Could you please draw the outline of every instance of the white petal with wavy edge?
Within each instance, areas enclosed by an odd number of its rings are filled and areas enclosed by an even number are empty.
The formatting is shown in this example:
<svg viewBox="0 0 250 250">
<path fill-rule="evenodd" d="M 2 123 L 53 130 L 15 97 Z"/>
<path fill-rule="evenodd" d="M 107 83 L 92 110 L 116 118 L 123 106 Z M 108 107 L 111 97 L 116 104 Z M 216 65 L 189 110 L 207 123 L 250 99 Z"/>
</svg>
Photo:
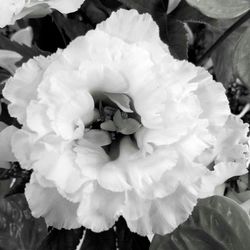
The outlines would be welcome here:
<svg viewBox="0 0 250 250">
<path fill-rule="evenodd" d="M 76 212 L 79 204 L 70 202 L 64 198 L 60 195 L 55 187 L 44 187 L 40 185 L 36 179 L 37 173 L 33 173 L 30 181 L 26 186 L 25 191 L 25 195 L 27 199 L 30 208 L 34 217 L 40 217 L 40 216 L 44 217 L 46 222 L 48 226 L 52 226 L 58 229 L 64 228 L 69 229 L 77 228 L 81 226 L 78 222 Z"/>
<path fill-rule="evenodd" d="M 239 176 L 247 173 L 248 171 L 246 165 L 247 164 L 242 164 L 234 162 L 230 162 L 226 163 L 225 162 L 221 162 L 221 163 L 216 164 L 213 171 L 208 170 L 207 174 L 202 177 L 201 182 L 201 187 L 199 195 L 199 198 L 203 198 L 214 195 L 215 190 L 216 186 L 218 186 L 223 183 L 230 178 L 235 176 Z"/>
<path fill-rule="evenodd" d="M 95 185 L 93 191 L 88 194 L 87 193 L 83 194 L 80 205 L 77 211 L 78 219 L 80 223 L 86 227 L 91 229 L 96 232 L 100 232 L 108 229 L 113 226 L 115 222 L 121 214 L 122 207 L 124 202 L 124 193 L 115 192 L 111 192 L 100 187 L 94 184 Z"/>
<path fill-rule="evenodd" d="M 147 14 L 140 15 L 136 10 L 132 9 L 128 11 L 123 9 L 121 9 L 116 12 L 112 13 L 109 19 L 97 25 L 97 30 L 101 30 L 109 34 L 114 37 L 118 37 L 124 41 L 131 43 L 146 41 L 150 43 L 155 43 L 159 45 L 163 45 L 160 39 L 159 34 L 159 28 L 150 15 L 146 13 Z"/>
<path fill-rule="evenodd" d="M 19 130 L 15 127 L 13 126 L 9 126 L 5 128 L 0 132 L 0 146 L 1 144 L 0 151 L 0 161 L 4 161 L 8 162 L 8 161 L 12 162 L 16 161 L 16 157 L 14 155 L 12 151 L 11 142 L 12 137 L 17 130 Z"/>
</svg>

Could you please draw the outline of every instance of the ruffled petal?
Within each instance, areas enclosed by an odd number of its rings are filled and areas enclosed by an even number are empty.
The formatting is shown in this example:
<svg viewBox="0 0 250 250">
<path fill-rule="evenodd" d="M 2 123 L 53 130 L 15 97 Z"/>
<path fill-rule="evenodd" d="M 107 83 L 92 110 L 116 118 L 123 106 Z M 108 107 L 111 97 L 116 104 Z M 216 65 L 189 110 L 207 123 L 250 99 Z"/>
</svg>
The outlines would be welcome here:
<svg viewBox="0 0 250 250">
<path fill-rule="evenodd" d="M 224 129 L 216 134 L 217 140 L 215 144 L 214 153 L 216 162 L 239 162 L 246 161 L 249 156 L 248 134 L 249 128 L 249 124 L 244 124 L 242 120 L 238 116 L 230 115 L 227 120 L 225 126 L 224 124 Z"/>
<path fill-rule="evenodd" d="M 84 226 L 90 229 L 95 232 L 99 232 L 107 230 L 114 225 L 115 222 L 118 218 L 121 212 L 122 207 L 124 202 L 124 193 L 117 193 L 111 192 L 102 188 L 98 187 L 96 184 L 92 193 L 87 194 L 83 194 L 81 202 L 77 212 L 79 222 Z"/>
<path fill-rule="evenodd" d="M 72 88 L 72 81 L 75 82 L 79 81 L 78 77 L 73 78 L 69 72 L 62 71 L 58 70 L 57 73 L 53 73 L 52 75 L 47 71 L 43 81 L 40 85 L 38 90 L 38 94 L 41 101 L 47 108 L 47 114 L 51 122 L 51 125 L 56 133 L 65 139 L 75 139 L 83 136 L 83 131 L 80 131 L 78 128 L 81 121 L 85 124 L 91 122 L 94 116 L 94 101 L 91 95 L 85 90 L 83 88 L 76 91 L 75 88 Z"/>
<path fill-rule="evenodd" d="M 163 235 L 164 234 L 171 233 L 178 225 L 182 223 L 188 218 L 197 202 L 198 192 L 196 186 L 192 187 L 188 187 L 181 184 L 176 191 L 171 195 L 167 196 L 162 199 L 157 199 L 153 202 L 152 202 L 150 210 L 148 214 L 136 220 L 130 220 L 130 218 L 125 218 L 129 227 L 131 231 L 139 233 L 141 235 L 148 235 L 154 233 Z"/>
<path fill-rule="evenodd" d="M 109 156 L 105 153 L 104 149 L 91 143 L 87 142 L 84 140 L 78 142 L 79 144 L 73 149 L 76 153 L 76 157 L 75 161 L 81 171 L 82 176 L 86 176 L 85 177 L 90 179 L 91 180 L 97 180 L 98 175 L 101 168 L 104 165 L 109 161 Z"/>
<path fill-rule="evenodd" d="M 208 170 L 206 175 L 204 175 L 201 179 L 201 187 L 200 191 L 199 198 L 203 198 L 214 195 L 215 189 L 218 186 L 223 183 L 230 178 L 235 176 L 239 176 L 247 173 L 248 172 L 246 164 L 240 164 L 236 162 L 222 163 L 224 162 L 217 164 L 216 164 L 213 171 Z"/>
<path fill-rule="evenodd" d="M 6 83 L 6 85 L 3 90 L 3 94 L 6 99 L 12 103 L 8 105 L 8 109 L 12 117 L 16 117 L 21 124 L 25 123 L 26 115 L 26 109 L 28 105 L 31 100 L 37 98 L 37 90 L 38 86 L 41 82 L 44 71 L 49 65 L 51 61 L 57 57 L 57 53 L 52 56 L 46 58 L 41 56 L 31 59 L 26 63 L 23 64 L 22 67 L 18 68 L 14 76 L 9 79 Z"/>
<path fill-rule="evenodd" d="M 156 23 L 155 23 L 150 15 L 146 13 L 147 14 L 140 15 L 136 10 L 132 9 L 128 11 L 123 9 L 119 9 L 118 11 L 111 14 L 110 18 L 103 22 L 97 25 L 97 30 L 101 30 L 109 34 L 110 36 L 117 37 L 129 43 L 134 43 L 144 41 L 151 43 L 155 43 L 161 45 L 163 44 L 160 39 L 159 34 L 159 29 Z"/>
<path fill-rule="evenodd" d="M 230 113 L 229 105 L 228 104 L 228 100 L 225 94 L 225 90 L 222 84 L 212 80 L 212 76 L 207 72 L 204 69 L 200 68 L 198 73 L 199 73 L 196 79 L 199 83 L 198 88 L 196 92 L 200 102 L 203 111 L 201 117 L 209 120 L 211 126 L 223 126 L 225 123 Z"/>
<path fill-rule="evenodd" d="M 52 128 L 50 124 L 50 121 L 47 114 L 47 108 L 45 105 L 38 102 L 32 100 L 27 107 L 26 114 L 26 119 L 28 128 L 35 132 L 41 137 L 48 133 L 52 132 Z"/>
<path fill-rule="evenodd" d="M 63 190 L 68 193 L 72 193 L 77 191 L 86 180 L 81 174 L 80 170 L 78 166 L 75 162 L 75 153 L 66 146 L 57 138 L 50 137 L 52 138 L 47 138 L 46 142 L 42 141 L 36 144 L 36 147 L 34 148 L 30 157 L 33 163 L 32 168 L 52 182 L 59 188 Z"/>
<path fill-rule="evenodd" d="M 151 201 L 146 199 L 144 199 L 137 194 L 134 190 L 132 190 L 125 193 L 125 195 L 124 206 L 122 210 L 122 216 L 127 220 L 140 220 L 140 218 L 147 216 L 149 212 L 151 205 Z"/>
<path fill-rule="evenodd" d="M 24 130 L 19 130 L 12 136 L 11 143 L 12 150 L 16 158 L 21 165 L 24 169 L 30 170 L 32 166 L 30 161 L 30 157 L 34 143 L 37 139 L 37 137 L 36 135 Z"/>
<path fill-rule="evenodd" d="M 26 197 L 33 216 L 37 218 L 41 216 L 44 217 L 46 222 L 48 226 L 52 226 L 58 229 L 64 228 L 67 229 L 71 229 L 80 227 L 81 225 L 77 220 L 77 209 L 79 204 L 70 202 L 64 198 L 60 195 L 55 187 L 44 187 L 39 184 L 36 179 L 37 174 L 33 173 L 30 182 L 26 185 L 25 192 Z"/>
<path fill-rule="evenodd" d="M 12 137 L 18 129 L 16 127 L 12 126 L 9 126 L 0 131 L 0 146 L 1 144 L 0 151 L 0 161 L 8 162 L 12 162 L 16 161 L 16 158 L 12 151 L 11 143 Z"/>
</svg>

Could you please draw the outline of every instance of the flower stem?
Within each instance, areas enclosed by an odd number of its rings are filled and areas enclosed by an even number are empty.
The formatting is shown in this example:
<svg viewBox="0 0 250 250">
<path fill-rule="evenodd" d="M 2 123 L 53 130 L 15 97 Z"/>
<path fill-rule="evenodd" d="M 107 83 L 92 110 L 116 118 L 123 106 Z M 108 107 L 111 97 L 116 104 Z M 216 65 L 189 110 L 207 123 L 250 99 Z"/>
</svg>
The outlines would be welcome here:
<svg viewBox="0 0 250 250">
<path fill-rule="evenodd" d="M 210 57 L 213 52 L 217 49 L 224 40 L 240 26 L 250 18 L 250 11 L 249 11 L 245 14 L 237 21 L 226 30 L 217 40 L 201 57 L 197 60 L 196 65 L 201 65 L 206 58 Z"/>
</svg>

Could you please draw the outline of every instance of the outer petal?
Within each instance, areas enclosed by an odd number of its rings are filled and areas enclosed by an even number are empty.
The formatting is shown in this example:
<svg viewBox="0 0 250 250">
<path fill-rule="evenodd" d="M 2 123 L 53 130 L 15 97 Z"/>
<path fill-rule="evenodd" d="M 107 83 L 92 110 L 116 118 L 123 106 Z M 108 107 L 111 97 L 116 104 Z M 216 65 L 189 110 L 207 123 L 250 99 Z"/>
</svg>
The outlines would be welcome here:
<svg viewBox="0 0 250 250">
<path fill-rule="evenodd" d="M 228 119 L 223 129 L 216 134 L 217 140 L 215 144 L 214 153 L 215 157 L 216 157 L 215 161 L 218 162 L 239 162 L 246 161 L 249 156 L 249 152 L 248 139 L 247 135 L 249 131 L 249 124 L 244 124 L 242 120 L 236 116 L 232 115 L 228 117 Z"/>
<path fill-rule="evenodd" d="M 204 113 L 201 114 L 201 118 L 209 119 L 210 126 L 223 126 L 225 123 L 230 113 L 229 104 L 228 106 L 228 101 L 225 94 L 225 90 L 222 84 L 212 80 L 212 76 L 207 72 L 204 69 L 200 68 L 198 72 L 197 80 L 199 83 L 196 93 L 199 100 Z"/>
<path fill-rule="evenodd" d="M 76 212 L 78 205 L 77 203 L 73 203 L 67 200 L 60 195 L 55 187 L 44 187 L 40 185 L 36 179 L 37 174 L 33 173 L 31 177 L 30 183 L 26 185 L 25 193 L 27 200 L 32 212 L 33 217 L 40 217 L 40 216 L 44 217 L 46 222 L 48 226 L 52 226 L 58 229 L 64 228 L 67 229 L 77 228 L 81 226 L 77 220 Z"/>
<path fill-rule="evenodd" d="M 79 86 L 77 89 L 72 86 L 72 82 L 79 81 L 79 79 L 75 78 L 71 71 L 64 72 L 57 68 L 57 72 L 53 74 L 48 73 L 44 78 L 43 82 L 41 83 L 38 90 L 38 94 L 42 104 L 46 105 L 47 109 L 47 114 L 51 122 L 51 126 L 52 126 L 56 134 L 61 136 L 67 140 L 74 139 L 82 137 L 84 124 L 91 122 L 94 116 L 94 101 L 92 97 L 89 92 Z M 82 128 L 80 128 L 82 122 Z"/>
<path fill-rule="evenodd" d="M 101 188 L 97 185 L 95 185 L 93 192 L 83 194 L 81 202 L 77 212 L 79 222 L 84 226 L 91 229 L 95 232 L 100 232 L 108 229 L 113 226 L 115 222 L 121 214 L 121 210 L 124 202 L 124 193 L 115 193 Z"/>
<path fill-rule="evenodd" d="M 146 42 L 156 44 L 161 46 L 168 51 L 167 47 L 164 45 L 159 36 L 159 28 L 150 15 L 146 13 L 147 14 L 140 15 L 136 10 L 132 9 L 128 11 L 123 9 L 119 9 L 118 11 L 111 14 L 110 18 L 103 22 L 97 25 L 97 29 L 104 31 L 112 36 L 117 37 L 129 43 Z"/>
<path fill-rule="evenodd" d="M 11 146 L 14 154 L 16 158 L 24 169 L 30 170 L 31 168 L 30 156 L 31 154 L 34 143 L 37 139 L 37 136 L 24 130 L 18 130 L 12 137 L 11 142 Z"/>
<path fill-rule="evenodd" d="M 55 186 L 67 193 L 72 193 L 77 191 L 86 180 L 81 174 L 78 166 L 75 162 L 75 153 L 70 149 L 70 145 L 63 141 L 62 141 L 60 137 L 49 135 L 40 140 L 38 136 L 29 132 L 24 130 L 19 130 L 21 131 L 16 132 L 12 139 L 12 147 L 15 155 L 18 160 L 23 168 L 28 169 L 33 169 L 41 175 L 50 181 L 54 183 Z"/>
<path fill-rule="evenodd" d="M 229 162 L 231 163 L 220 163 L 216 165 L 215 166 L 213 171 L 208 170 L 207 174 L 202 177 L 201 182 L 201 187 L 200 191 L 199 198 L 204 198 L 215 194 L 215 188 L 230 178 L 235 176 L 239 176 L 247 173 L 248 172 L 247 167 L 245 164 L 241 164 L 233 162 Z"/>
<path fill-rule="evenodd" d="M 31 59 L 16 71 L 15 75 L 8 80 L 4 89 L 3 90 L 3 94 L 5 98 L 11 102 L 11 103 L 8 107 L 11 116 L 16 117 L 21 124 L 23 124 L 26 118 L 26 109 L 28 105 L 31 100 L 37 98 L 37 89 L 42 79 L 44 71 L 49 65 L 52 60 L 58 55 L 54 54 L 53 56 L 45 58 L 41 56 Z"/>
<path fill-rule="evenodd" d="M 152 202 L 151 208 L 148 215 L 144 216 L 137 220 L 130 220 L 130 218 L 125 218 L 129 227 L 131 231 L 136 232 L 142 235 L 148 235 L 154 233 L 163 235 L 164 234 L 171 233 L 178 225 L 182 223 L 188 218 L 197 202 L 198 192 L 196 187 L 187 187 L 181 184 L 173 194 L 162 199 L 158 199 Z"/>
<path fill-rule="evenodd" d="M 47 138 L 47 141 L 42 141 L 37 143 L 31 153 L 30 158 L 31 162 L 33 162 L 32 167 L 36 171 L 47 179 L 51 181 L 60 189 L 61 189 L 67 193 L 73 193 L 77 191 L 86 180 L 82 175 L 81 177 L 80 171 L 75 161 L 75 153 L 56 137 Z"/>
<path fill-rule="evenodd" d="M 1 144 L 0 151 L 0 161 L 6 161 L 4 162 L 12 161 L 16 161 L 16 157 L 14 155 L 12 151 L 11 143 L 11 139 L 14 133 L 18 130 L 16 127 L 12 126 L 8 126 L 0 132 L 0 146 Z"/>
</svg>

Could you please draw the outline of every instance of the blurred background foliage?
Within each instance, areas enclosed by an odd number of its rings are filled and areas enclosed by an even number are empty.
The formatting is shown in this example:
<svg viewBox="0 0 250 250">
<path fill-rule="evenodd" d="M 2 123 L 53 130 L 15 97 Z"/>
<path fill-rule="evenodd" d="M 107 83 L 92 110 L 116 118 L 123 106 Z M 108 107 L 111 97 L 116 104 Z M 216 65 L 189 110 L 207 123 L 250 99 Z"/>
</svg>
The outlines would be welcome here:
<svg viewBox="0 0 250 250">
<path fill-rule="evenodd" d="M 84 34 L 109 17 L 112 12 L 120 8 L 135 8 L 141 13 L 150 13 L 159 26 L 161 39 L 169 46 L 170 51 L 175 58 L 188 60 L 196 65 L 203 66 L 213 75 L 215 79 L 223 83 L 227 91 L 231 109 L 234 114 L 240 114 L 244 121 L 250 123 L 250 114 L 249 110 L 250 102 L 250 20 L 250 0 L 211 0 L 207 1 L 193 0 L 181 0 L 177 8 L 168 14 L 169 0 L 86 0 L 79 10 L 66 16 L 56 11 L 44 18 L 18 20 L 16 24 L 0 30 L 0 49 L 15 51 L 21 55 L 22 59 L 18 62 L 18 66 L 34 56 L 51 54 L 59 48 L 64 48 L 76 37 Z M 107 231 L 97 234 L 83 228 L 75 230 L 58 230 L 51 228 L 47 229 L 43 219 L 33 219 L 23 194 L 25 185 L 29 180 L 30 172 L 22 170 L 18 163 L 11 163 L 9 170 L 0 163 L 0 250 L 75 250 L 80 240 L 84 234 L 83 244 L 76 249 L 81 250 L 114 250 L 118 248 L 122 250 L 194 250 L 198 249 L 235 250 L 246 250 L 250 248 L 250 228 L 248 215 L 238 204 L 228 198 L 216 196 L 211 198 L 200 200 L 189 219 L 172 233 L 165 236 L 155 236 L 150 247 L 148 237 L 143 237 L 129 231 L 125 221 L 121 217 L 114 227 Z M 243 177 L 230 179 L 225 185 L 221 193 L 229 196 L 239 203 L 246 204 L 250 199 L 249 175 Z M 10 77 L 11 73 L 0 67 L 0 93 L 1 97 L 0 116 L 0 121 L 10 125 L 20 126 L 17 121 L 9 116 L 7 109 L 7 104 L 1 93 L 5 80 Z M 17 43 L 10 38 L 15 32 L 28 26 L 32 26 L 33 34 L 32 46 Z M 244 208 L 249 212 L 249 205 Z M 244 191 L 244 195 L 239 196 Z"/>
</svg>

